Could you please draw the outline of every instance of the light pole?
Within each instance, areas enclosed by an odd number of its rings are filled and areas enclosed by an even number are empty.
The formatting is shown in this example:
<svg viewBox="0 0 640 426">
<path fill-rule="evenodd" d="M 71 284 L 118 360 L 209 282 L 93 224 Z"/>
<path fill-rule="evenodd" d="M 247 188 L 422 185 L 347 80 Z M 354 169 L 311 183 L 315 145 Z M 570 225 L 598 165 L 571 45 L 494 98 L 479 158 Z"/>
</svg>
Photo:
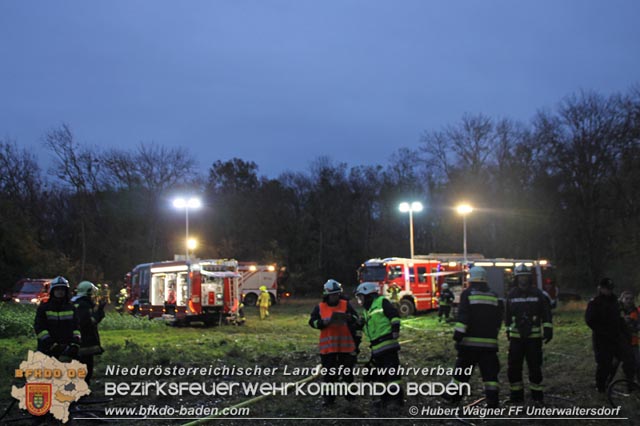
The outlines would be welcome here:
<svg viewBox="0 0 640 426">
<path fill-rule="evenodd" d="M 419 202 L 415 201 L 411 203 L 406 202 L 402 202 L 399 206 L 399 210 L 404 213 L 409 212 L 410 232 L 410 251 L 411 259 L 415 258 L 414 257 L 414 239 L 413 234 L 414 236 L 413 227 L 413 212 L 418 212 L 422 211 L 423 205 Z"/>
<path fill-rule="evenodd" d="M 174 200 L 173 202 L 173 206 L 179 209 L 185 208 L 186 228 L 186 236 L 185 240 L 186 256 L 186 261 L 190 260 L 189 259 L 189 224 L 188 213 L 189 209 L 195 209 L 201 207 L 201 202 L 199 198 L 193 197 L 187 199 L 179 197 Z"/>
<path fill-rule="evenodd" d="M 466 216 L 471 213 L 473 209 L 470 205 L 466 204 L 462 204 L 457 206 L 457 211 L 463 218 L 463 252 L 464 266 L 466 269 L 467 263 L 467 239 Z"/>
</svg>

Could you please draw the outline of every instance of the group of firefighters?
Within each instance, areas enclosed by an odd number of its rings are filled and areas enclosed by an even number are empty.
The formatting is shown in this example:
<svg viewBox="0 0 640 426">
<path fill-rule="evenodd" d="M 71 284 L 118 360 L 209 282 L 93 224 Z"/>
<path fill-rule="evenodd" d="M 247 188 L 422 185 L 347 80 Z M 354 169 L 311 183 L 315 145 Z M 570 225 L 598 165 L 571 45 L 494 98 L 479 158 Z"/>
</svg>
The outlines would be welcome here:
<svg viewBox="0 0 640 426">
<path fill-rule="evenodd" d="M 105 317 L 104 309 L 107 302 L 107 298 L 100 298 L 99 288 L 89 281 L 83 281 L 78 284 L 75 297 L 72 293 L 68 280 L 60 275 L 51 281 L 49 299 L 45 302 L 40 304 L 36 312 L 34 327 L 37 338 L 37 350 L 47 355 L 55 357 L 61 361 L 66 362 L 76 359 L 87 366 L 87 374 L 84 380 L 89 384 L 93 374 L 94 356 L 103 352 L 98 331 L 98 324 Z"/>
<path fill-rule="evenodd" d="M 522 263 L 514 269 L 514 285 L 504 302 L 488 287 L 486 271 L 481 266 L 469 269 L 468 287 L 461 293 L 453 335 L 457 352 L 453 382 L 469 382 L 468 367 L 478 366 L 481 374 L 488 408 L 498 407 L 499 384 L 498 333 L 504 320 L 509 345 L 507 374 L 510 387 L 510 403 L 524 402 L 523 361 L 527 361 L 530 393 L 534 403 L 542 405 L 544 398 L 542 363 L 543 345 L 553 339 L 553 329 L 550 302 L 546 294 L 534 285 L 531 269 Z M 325 382 L 353 382 L 352 369 L 356 364 L 363 333 L 367 337 L 371 350 L 371 358 L 368 362 L 370 374 L 366 379 L 387 384 L 387 390 L 374 405 L 379 412 L 393 405 L 403 406 L 404 397 L 398 372 L 400 344 L 400 317 L 396 305 L 380 293 L 378 283 L 362 282 L 355 291 L 358 304 L 364 308 L 361 317 L 351 305 L 339 282 L 330 279 L 323 285 L 323 299 L 311 312 L 309 326 L 320 330 L 319 348 L 322 365 L 328 373 L 322 377 Z M 49 299 L 38 306 L 34 326 L 40 352 L 67 362 L 74 358 L 87 365 L 87 384 L 91 380 L 93 369 L 93 356 L 103 352 L 97 326 L 104 317 L 105 298 L 100 298 L 100 290 L 90 281 L 80 282 L 73 297 L 68 280 L 60 276 L 51 281 Z M 589 302 L 585 316 L 586 322 L 593 332 L 593 345 L 596 361 L 596 388 L 603 393 L 621 362 L 626 378 L 632 381 L 640 363 L 638 345 L 639 311 L 630 292 L 623 292 L 619 300 L 613 293 L 614 283 L 605 277 L 598 286 L 599 294 Z M 440 296 L 439 321 L 447 319 L 454 296 L 444 284 Z M 271 301 L 267 288 L 262 288 L 258 303 L 261 319 L 266 319 Z M 335 403 L 335 395 L 324 395 L 322 405 L 329 406 Z M 456 404 L 462 399 L 462 395 L 448 395 L 444 398 Z M 127 297 L 124 292 L 119 299 Z"/>
<path fill-rule="evenodd" d="M 478 365 L 482 377 L 487 407 L 494 408 L 499 406 L 499 385 L 498 334 L 504 320 L 509 343 L 507 375 L 510 389 L 509 403 L 519 404 L 524 402 L 523 364 L 526 360 L 528 371 L 528 386 L 533 404 L 540 405 L 544 403 L 543 368 L 543 344 L 549 343 L 554 337 L 550 301 L 547 295 L 534 284 L 532 270 L 524 264 L 518 264 L 514 271 L 514 285 L 503 302 L 488 286 L 486 269 L 473 266 L 469 271 L 468 286 L 460 296 L 453 336 L 457 353 L 453 383 L 468 382 L 471 376 L 463 374 Z M 364 308 L 360 318 L 337 281 L 330 279 L 324 285 L 322 302 L 315 307 L 310 316 L 309 325 L 320 330 L 319 347 L 322 365 L 330 373 L 332 367 L 344 366 L 333 371 L 347 371 L 356 364 L 363 330 L 371 348 L 371 359 L 368 363 L 373 375 L 364 379 L 398 385 L 401 377 L 389 373 L 388 367 L 399 367 L 399 344 L 400 320 L 396 301 L 397 290 L 389 288 L 389 300 L 380 294 L 378 283 L 366 282 L 359 285 L 355 292 L 359 304 Z M 586 322 L 593 331 L 594 350 L 597 364 L 596 381 L 598 391 L 603 392 L 615 373 L 616 360 L 622 363 L 626 378 L 632 379 L 640 358 L 638 347 L 638 312 L 630 292 L 624 292 L 619 300 L 612 294 L 613 284 L 610 279 L 603 279 L 599 286 L 599 295 L 590 301 L 586 313 Z M 403 405 L 403 392 L 399 386 L 398 392 L 388 392 L 373 404 L 377 410 Z M 453 294 L 444 283 L 440 296 L 439 322 L 447 319 L 454 299 Z M 354 382 L 353 374 L 334 375 L 327 373 L 322 377 L 325 382 Z M 335 395 L 324 395 L 323 406 L 331 406 L 335 401 Z M 451 404 L 460 402 L 462 394 L 444 396 Z"/>
</svg>

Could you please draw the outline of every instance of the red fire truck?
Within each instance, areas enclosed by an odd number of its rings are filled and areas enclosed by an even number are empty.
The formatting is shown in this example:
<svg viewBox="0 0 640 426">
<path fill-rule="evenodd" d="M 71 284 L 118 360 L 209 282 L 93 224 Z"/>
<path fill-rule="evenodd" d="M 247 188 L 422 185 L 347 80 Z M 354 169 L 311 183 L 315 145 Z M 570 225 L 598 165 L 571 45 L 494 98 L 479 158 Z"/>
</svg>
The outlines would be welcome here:
<svg viewBox="0 0 640 426">
<path fill-rule="evenodd" d="M 240 285 L 237 261 L 226 259 L 211 259 L 188 262 L 184 261 L 168 261 L 148 263 L 137 265 L 126 277 L 129 299 L 126 303 L 129 312 L 153 318 L 167 316 L 181 323 L 200 321 L 208 325 L 215 324 L 234 317 L 239 307 Z"/>
<path fill-rule="evenodd" d="M 438 308 L 439 282 L 450 273 L 442 270 L 441 261 L 430 259 L 412 259 L 391 257 L 382 259 L 378 258 L 370 259 L 363 263 L 358 270 L 358 282 L 377 282 L 380 287 L 380 292 L 388 298 L 393 299 L 391 287 L 396 285 L 400 288 L 397 295 L 399 306 L 400 315 L 404 317 L 411 315 L 417 311 L 426 311 Z"/>
</svg>

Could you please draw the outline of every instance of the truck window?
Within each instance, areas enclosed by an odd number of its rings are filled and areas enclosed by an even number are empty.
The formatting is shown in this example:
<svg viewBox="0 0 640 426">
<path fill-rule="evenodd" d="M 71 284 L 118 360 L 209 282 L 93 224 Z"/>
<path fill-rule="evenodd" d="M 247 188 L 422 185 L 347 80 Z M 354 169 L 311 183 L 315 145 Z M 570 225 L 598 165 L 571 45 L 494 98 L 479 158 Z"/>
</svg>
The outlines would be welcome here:
<svg viewBox="0 0 640 426">
<path fill-rule="evenodd" d="M 426 279 L 427 273 L 426 267 L 422 266 L 420 266 L 418 267 L 417 268 L 418 282 L 421 283 L 426 283 Z"/>
<path fill-rule="evenodd" d="M 403 276 L 403 270 L 402 272 L 403 267 L 400 265 L 396 266 L 390 266 L 388 272 L 388 280 L 394 280 Z M 412 268 L 410 268 L 411 272 Z"/>
</svg>

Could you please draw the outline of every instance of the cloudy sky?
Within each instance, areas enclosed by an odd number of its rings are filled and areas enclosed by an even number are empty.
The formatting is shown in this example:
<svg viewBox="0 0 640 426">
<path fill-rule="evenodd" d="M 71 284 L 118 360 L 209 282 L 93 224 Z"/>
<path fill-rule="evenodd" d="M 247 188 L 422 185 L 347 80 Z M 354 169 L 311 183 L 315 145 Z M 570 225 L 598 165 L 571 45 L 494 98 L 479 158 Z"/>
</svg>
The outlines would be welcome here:
<svg viewBox="0 0 640 426">
<path fill-rule="evenodd" d="M 201 1 L 129 0 L 92 1 L 80 0 L 0 0 L 0 139 L 11 139 L 35 152 L 43 165 L 48 155 L 41 146 L 44 133 L 64 122 L 69 124 L 82 144 L 130 149 L 141 142 L 187 147 L 205 168 L 215 161 L 238 157 L 258 163 L 260 173 L 274 177 L 284 170 L 304 171 L 318 155 L 351 165 L 382 164 L 401 147 L 416 148 L 422 132 L 457 122 L 465 112 L 528 121 L 539 108 L 552 108 L 566 95 L 586 88 L 609 94 L 640 83 L 640 2 L 633 0 L 486 0 L 482 1 L 388 0 L 212 0 Z"/>
</svg>

